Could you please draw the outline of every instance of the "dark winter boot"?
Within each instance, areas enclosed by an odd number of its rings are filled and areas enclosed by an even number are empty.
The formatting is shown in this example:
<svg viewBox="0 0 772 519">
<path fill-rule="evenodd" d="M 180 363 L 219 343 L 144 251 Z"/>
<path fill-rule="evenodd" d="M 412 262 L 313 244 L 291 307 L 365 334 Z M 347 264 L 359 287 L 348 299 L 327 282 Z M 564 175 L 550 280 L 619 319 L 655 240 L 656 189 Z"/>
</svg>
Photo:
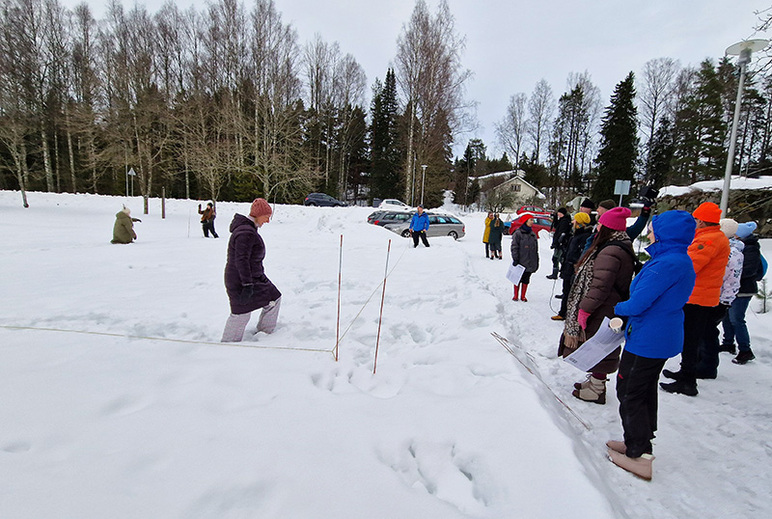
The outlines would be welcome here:
<svg viewBox="0 0 772 519">
<path fill-rule="evenodd" d="M 527 302 L 526 293 L 528 285 L 529 284 L 522 284 L 522 288 L 521 299 L 523 302 Z"/>
<path fill-rule="evenodd" d="M 660 387 L 665 391 L 670 393 L 674 393 L 683 394 L 687 396 L 698 396 L 698 391 L 696 383 L 697 382 L 693 382 L 681 380 L 676 380 L 675 382 L 669 383 L 660 383 Z"/>
<path fill-rule="evenodd" d="M 665 369 L 661 372 L 664 376 L 673 380 L 681 380 L 682 376 L 680 371 L 675 372 L 667 369 Z"/>
<path fill-rule="evenodd" d="M 514 294 L 513 301 L 518 301 L 519 299 L 519 285 L 514 285 Z"/>
<path fill-rule="evenodd" d="M 737 356 L 737 357 L 732 360 L 732 362 L 739 365 L 743 365 L 750 361 L 755 359 L 755 355 L 753 353 L 750 349 L 746 351 L 740 351 Z"/>
<path fill-rule="evenodd" d="M 734 343 L 729 343 L 731 344 L 721 344 L 719 347 L 719 352 L 727 352 L 733 355 L 736 355 L 737 353 L 736 347 Z"/>
</svg>

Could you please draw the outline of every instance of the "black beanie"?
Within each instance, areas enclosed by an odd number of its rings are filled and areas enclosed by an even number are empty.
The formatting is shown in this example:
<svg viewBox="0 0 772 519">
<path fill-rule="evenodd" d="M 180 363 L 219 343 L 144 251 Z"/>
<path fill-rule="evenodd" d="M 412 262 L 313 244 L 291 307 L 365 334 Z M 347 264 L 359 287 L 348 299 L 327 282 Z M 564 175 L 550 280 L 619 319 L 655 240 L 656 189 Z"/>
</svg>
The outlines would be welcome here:
<svg viewBox="0 0 772 519">
<path fill-rule="evenodd" d="M 581 203 L 581 207 L 588 208 L 594 211 L 596 207 L 592 200 L 588 199 L 590 198 L 585 198 L 583 202 Z"/>
</svg>

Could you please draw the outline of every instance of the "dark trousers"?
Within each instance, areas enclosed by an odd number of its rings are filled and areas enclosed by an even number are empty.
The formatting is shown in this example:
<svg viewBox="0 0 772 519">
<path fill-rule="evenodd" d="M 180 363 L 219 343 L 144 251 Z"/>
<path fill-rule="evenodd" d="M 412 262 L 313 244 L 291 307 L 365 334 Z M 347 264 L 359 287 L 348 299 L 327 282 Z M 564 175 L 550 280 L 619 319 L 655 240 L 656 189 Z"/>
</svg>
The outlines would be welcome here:
<svg viewBox="0 0 772 519">
<path fill-rule="evenodd" d="M 681 356 L 681 379 L 686 382 L 694 384 L 696 381 L 696 371 L 699 360 L 700 351 L 700 345 L 706 338 L 711 325 L 713 325 L 713 307 L 708 307 L 691 304 L 686 304 L 683 309 L 684 313 L 684 339 L 683 350 Z"/>
<path fill-rule="evenodd" d="M 720 346 L 719 337 L 719 325 L 726 315 L 728 306 L 720 304 L 711 308 L 710 316 L 710 320 L 699 346 L 699 360 L 696 369 L 696 375 L 705 378 L 714 378 L 717 374 L 719 363 L 719 350 Z"/>
<path fill-rule="evenodd" d="M 489 257 L 490 251 L 490 246 L 489 242 L 485 242 L 485 245 L 486 257 Z"/>
<path fill-rule="evenodd" d="M 619 411 L 624 431 L 624 440 L 626 447 L 626 455 L 631 458 L 637 458 L 645 453 L 652 454 L 652 449 L 651 441 L 657 429 L 658 391 L 657 382 L 667 359 L 652 359 L 639 356 L 625 350 L 622 354 L 617 377 L 617 396 L 620 403 Z"/>
<path fill-rule="evenodd" d="M 554 250 L 552 257 L 553 270 L 552 276 L 556 277 L 559 273 L 564 254 L 564 250 L 559 248 Z"/>
<path fill-rule="evenodd" d="M 206 222 L 202 222 L 202 225 L 204 236 L 207 237 L 209 236 L 209 232 L 211 232 L 214 238 L 218 238 L 218 236 L 215 230 L 214 225 L 214 221 L 211 220 Z"/>
<path fill-rule="evenodd" d="M 559 312 L 559 315 L 565 318 L 566 317 L 568 300 L 574 276 L 570 275 L 563 278 L 562 291 L 563 296 L 561 300 L 561 304 Z"/>
<path fill-rule="evenodd" d="M 414 247 L 417 247 L 419 242 L 419 236 L 425 246 L 429 248 L 429 244 L 426 236 L 426 232 L 424 231 L 412 231 L 412 235 L 414 244 Z"/>
</svg>

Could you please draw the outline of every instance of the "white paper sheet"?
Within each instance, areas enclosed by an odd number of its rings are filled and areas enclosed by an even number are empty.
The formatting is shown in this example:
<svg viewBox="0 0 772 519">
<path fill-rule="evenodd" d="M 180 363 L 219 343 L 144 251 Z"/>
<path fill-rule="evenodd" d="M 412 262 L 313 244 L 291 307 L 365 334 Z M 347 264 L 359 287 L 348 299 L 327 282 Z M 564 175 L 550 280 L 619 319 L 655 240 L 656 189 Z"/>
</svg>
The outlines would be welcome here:
<svg viewBox="0 0 772 519">
<path fill-rule="evenodd" d="M 516 285 L 520 283 L 520 280 L 525 271 L 525 267 L 519 264 L 516 266 L 510 265 L 506 274 L 506 278 L 511 282 Z"/>
<path fill-rule="evenodd" d="M 604 320 L 596 334 L 579 347 L 576 351 L 563 360 L 583 371 L 588 371 L 623 343 L 624 339 L 624 333 L 620 331 L 619 333 L 614 332 L 609 326 L 609 318 L 605 316 Z"/>
</svg>

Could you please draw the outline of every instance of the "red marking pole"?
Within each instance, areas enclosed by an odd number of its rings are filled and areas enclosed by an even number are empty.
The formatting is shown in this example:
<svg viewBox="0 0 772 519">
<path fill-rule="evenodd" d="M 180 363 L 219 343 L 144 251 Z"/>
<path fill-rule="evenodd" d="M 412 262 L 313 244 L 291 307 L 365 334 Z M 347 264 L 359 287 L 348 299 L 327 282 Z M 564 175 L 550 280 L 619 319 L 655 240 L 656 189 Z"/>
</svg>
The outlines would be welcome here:
<svg viewBox="0 0 772 519">
<path fill-rule="evenodd" d="M 391 240 L 389 240 L 388 245 L 385 271 L 383 283 L 382 297 L 380 309 L 378 327 L 376 344 L 374 361 L 374 365 L 373 374 L 377 373 L 376 372 L 377 364 L 377 360 L 382 319 L 383 308 L 384 304 L 386 283 L 388 272 L 388 268 L 389 258 L 390 252 Z"/>
<path fill-rule="evenodd" d="M 343 234 L 341 234 L 340 237 L 339 272 L 338 279 L 337 315 L 336 330 L 336 342 L 334 350 L 334 356 L 336 363 L 339 359 L 340 321 L 341 295 L 342 266 L 343 240 Z"/>
</svg>

